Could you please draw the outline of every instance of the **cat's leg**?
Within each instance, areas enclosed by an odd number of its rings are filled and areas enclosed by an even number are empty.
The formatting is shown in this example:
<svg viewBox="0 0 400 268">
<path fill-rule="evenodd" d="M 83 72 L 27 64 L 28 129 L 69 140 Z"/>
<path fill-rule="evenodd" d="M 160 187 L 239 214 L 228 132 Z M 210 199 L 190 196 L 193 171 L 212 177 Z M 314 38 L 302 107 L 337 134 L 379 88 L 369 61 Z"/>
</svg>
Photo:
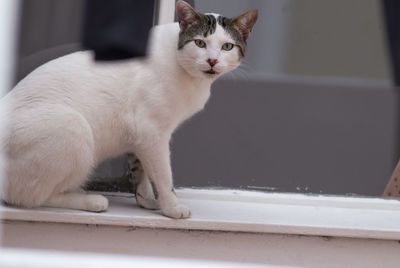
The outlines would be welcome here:
<svg viewBox="0 0 400 268">
<path fill-rule="evenodd" d="M 64 208 L 97 212 L 105 211 L 108 207 L 108 199 L 101 195 L 95 194 L 87 194 L 79 192 L 69 192 L 63 193 L 56 194 L 52 196 L 46 201 L 41 206 L 47 207 Z"/>
<path fill-rule="evenodd" d="M 36 115 L 29 123 L 24 123 L 23 127 L 15 126 L 13 133 L 8 142 L 8 160 L 7 173 L 2 179 L 2 198 L 10 205 L 29 208 L 44 206 L 63 207 L 98 211 L 104 210 L 107 204 L 104 197 L 93 197 L 71 192 L 80 187 L 86 180 L 94 165 L 94 142 L 91 128 L 85 119 L 80 114 L 57 105 L 52 111 L 52 117 L 48 119 L 48 113 L 45 108 L 43 114 L 38 111 L 31 113 Z M 46 118 L 46 124 L 39 121 L 34 121 L 35 118 Z"/>
<path fill-rule="evenodd" d="M 151 184 L 146 173 L 144 171 L 139 159 L 137 158 L 135 154 L 128 154 L 127 160 L 129 169 L 134 179 L 135 195 L 137 203 L 142 207 L 148 209 L 152 209 L 152 210 L 160 208 L 158 200 L 156 198 Z"/>
<path fill-rule="evenodd" d="M 166 216 L 177 219 L 190 217 L 191 213 L 188 207 L 179 203 L 174 190 L 170 162 L 169 139 L 163 139 L 161 140 L 156 138 L 152 140 L 151 146 L 144 146 L 137 151 L 137 155 L 142 163 L 144 169 L 148 176 L 156 198 L 159 202 L 162 213 Z"/>
</svg>

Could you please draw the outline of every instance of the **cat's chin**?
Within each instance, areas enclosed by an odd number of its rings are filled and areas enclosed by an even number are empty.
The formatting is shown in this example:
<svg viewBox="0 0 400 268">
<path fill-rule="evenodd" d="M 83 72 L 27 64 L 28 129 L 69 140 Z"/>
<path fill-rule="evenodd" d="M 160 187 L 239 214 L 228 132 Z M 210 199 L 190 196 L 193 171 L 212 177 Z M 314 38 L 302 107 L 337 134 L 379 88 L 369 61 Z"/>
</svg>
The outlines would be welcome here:
<svg viewBox="0 0 400 268">
<path fill-rule="evenodd" d="M 220 72 L 218 72 L 214 70 L 210 70 L 206 71 L 203 71 L 203 72 L 206 76 L 207 77 L 214 78 L 220 75 Z"/>
<path fill-rule="evenodd" d="M 205 75 L 205 77 L 210 79 L 214 79 L 218 78 L 221 74 L 222 73 L 213 69 L 210 69 L 206 71 L 202 71 L 203 75 L 203 78 Z"/>
<path fill-rule="evenodd" d="M 189 76 L 190 76 L 197 79 L 210 79 L 214 80 L 216 79 L 224 73 L 219 70 L 215 70 L 214 68 L 206 70 L 197 69 L 189 68 L 188 69 L 184 68 L 183 68 Z"/>
<path fill-rule="evenodd" d="M 212 71 L 214 72 L 206 71 L 199 71 L 201 72 L 197 72 L 194 74 L 190 74 L 193 78 L 200 79 L 211 79 L 213 80 L 221 76 L 221 74 L 220 72 Z"/>
<path fill-rule="evenodd" d="M 212 69 L 209 70 L 205 71 L 202 71 L 207 74 L 216 75 L 217 75 L 220 73 Z"/>
</svg>

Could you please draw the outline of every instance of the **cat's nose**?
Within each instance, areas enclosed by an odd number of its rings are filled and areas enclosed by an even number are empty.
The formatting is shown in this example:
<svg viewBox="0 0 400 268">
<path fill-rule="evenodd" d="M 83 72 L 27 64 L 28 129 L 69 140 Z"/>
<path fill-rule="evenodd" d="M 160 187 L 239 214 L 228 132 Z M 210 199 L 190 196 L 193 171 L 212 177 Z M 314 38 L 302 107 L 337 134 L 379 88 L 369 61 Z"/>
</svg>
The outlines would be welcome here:
<svg viewBox="0 0 400 268">
<path fill-rule="evenodd" d="M 216 59 L 210 59 L 210 57 L 207 61 L 211 67 L 212 67 L 218 63 L 218 60 Z"/>
</svg>

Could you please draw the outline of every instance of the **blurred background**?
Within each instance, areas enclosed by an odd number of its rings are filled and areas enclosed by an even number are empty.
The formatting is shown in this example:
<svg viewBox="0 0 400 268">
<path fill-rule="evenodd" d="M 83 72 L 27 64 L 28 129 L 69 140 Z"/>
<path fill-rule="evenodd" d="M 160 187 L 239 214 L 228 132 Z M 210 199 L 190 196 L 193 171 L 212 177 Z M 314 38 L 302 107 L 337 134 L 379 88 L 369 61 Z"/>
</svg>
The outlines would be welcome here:
<svg viewBox="0 0 400 268">
<path fill-rule="evenodd" d="M 393 85 L 382 6 L 382 0 L 301 0 L 197 0 L 191 1 L 200 12 L 211 12 L 233 17 L 248 9 L 259 9 L 259 18 L 250 37 L 245 61 L 239 69 L 218 80 L 212 87 L 212 95 L 204 110 L 179 128 L 174 136 L 171 144 L 173 172 L 176 186 L 180 187 L 236 188 L 267 191 L 380 196 L 398 159 L 398 105 L 396 89 Z M 85 4 L 83 0 L 22 0 L 17 68 L 15 79 L 16 83 L 38 66 L 52 59 L 81 49 L 82 26 Z M 95 181 L 110 184 L 128 180 L 125 156 L 102 163 L 93 175 Z M 131 189 L 125 185 L 118 189 L 125 191 Z"/>
</svg>

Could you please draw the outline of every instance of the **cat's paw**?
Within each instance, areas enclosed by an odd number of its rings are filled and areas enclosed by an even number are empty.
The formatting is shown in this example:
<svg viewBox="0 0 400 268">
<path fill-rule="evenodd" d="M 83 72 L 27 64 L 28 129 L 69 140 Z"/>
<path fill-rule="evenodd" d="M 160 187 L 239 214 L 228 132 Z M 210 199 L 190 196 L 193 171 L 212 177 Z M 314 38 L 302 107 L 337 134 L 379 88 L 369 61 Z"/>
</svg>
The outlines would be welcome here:
<svg viewBox="0 0 400 268">
<path fill-rule="evenodd" d="M 109 203 L 107 198 L 101 195 L 92 194 L 88 194 L 90 195 L 87 195 L 87 203 L 86 201 L 87 209 L 88 211 L 97 212 L 99 212 L 106 211 L 108 207 Z"/>
<path fill-rule="evenodd" d="M 136 195 L 135 193 L 137 203 L 142 207 L 148 209 L 155 210 L 160 208 L 159 202 L 156 198 L 154 193 L 153 188 L 150 182 L 147 178 L 148 177 L 143 177 L 142 179 L 137 186 L 136 191 Z"/>
<path fill-rule="evenodd" d="M 176 219 L 181 219 L 188 218 L 191 216 L 191 212 L 189 208 L 185 205 L 179 204 L 175 204 L 177 205 L 173 206 L 162 209 L 162 212 L 165 216 Z"/>
<path fill-rule="evenodd" d="M 141 195 L 137 193 L 136 196 L 136 200 L 140 207 L 141 207 L 152 210 L 156 210 L 160 208 L 159 202 L 156 199 L 152 198 L 146 198 Z"/>
</svg>

